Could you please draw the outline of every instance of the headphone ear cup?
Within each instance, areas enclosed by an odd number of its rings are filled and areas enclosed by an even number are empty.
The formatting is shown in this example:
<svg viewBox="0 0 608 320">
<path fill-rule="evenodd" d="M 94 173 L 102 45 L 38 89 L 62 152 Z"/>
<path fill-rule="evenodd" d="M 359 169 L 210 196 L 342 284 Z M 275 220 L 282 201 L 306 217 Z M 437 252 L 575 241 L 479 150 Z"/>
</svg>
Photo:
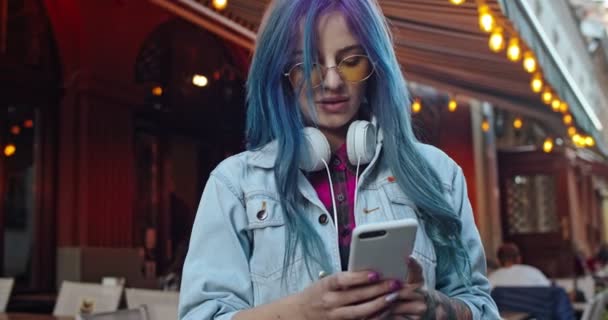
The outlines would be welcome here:
<svg viewBox="0 0 608 320">
<path fill-rule="evenodd" d="M 349 161 L 352 165 L 363 164 L 367 164 L 371 162 L 375 154 L 376 143 L 377 137 L 375 125 L 367 121 L 359 120 L 353 122 L 349 127 L 347 134 L 347 153 Z"/>
<path fill-rule="evenodd" d="M 331 160 L 331 149 L 329 143 L 320 130 L 312 127 L 307 127 L 303 129 L 303 140 L 301 145 L 299 163 L 299 168 L 306 172 L 317 172 L 325 167 L 323 160 L 327 163 Z"/>
</svg>

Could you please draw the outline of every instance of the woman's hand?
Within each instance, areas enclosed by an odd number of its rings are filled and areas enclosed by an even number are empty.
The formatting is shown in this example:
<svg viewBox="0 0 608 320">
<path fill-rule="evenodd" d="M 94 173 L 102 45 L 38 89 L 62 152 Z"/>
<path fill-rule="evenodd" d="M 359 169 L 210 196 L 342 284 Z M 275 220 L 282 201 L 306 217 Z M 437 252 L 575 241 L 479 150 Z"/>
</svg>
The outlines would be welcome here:
<svg viewBox="0 0 608 320">
<path fill-rule="evenodd" d="M 422 319 L 452 319 L 465 320 L 472 319 L 471 311 L 465 303 L 457 299 L 451 299 L 440 292 L 435 290 L 426 290 L 422 266 L 411 256 L 408 260 L 408 278 L 404 286 L 399 293 L 399 297 L 397 301 L 391 309 L 391 314 L 397 319 L 417 320 Z"/>
<path fill-rule="evenodd" d="M 378 272 L 363 272 L 343 272 L 328 276 L 316 282 L 295 297 L 299 308 L 305 319 L 317 320 L 350 319 L 386 319 L 390 313 L 390 307 L 397 300 L 402 284 L 396 280 L 385 280 L 381 281 Z"/>
</svg>

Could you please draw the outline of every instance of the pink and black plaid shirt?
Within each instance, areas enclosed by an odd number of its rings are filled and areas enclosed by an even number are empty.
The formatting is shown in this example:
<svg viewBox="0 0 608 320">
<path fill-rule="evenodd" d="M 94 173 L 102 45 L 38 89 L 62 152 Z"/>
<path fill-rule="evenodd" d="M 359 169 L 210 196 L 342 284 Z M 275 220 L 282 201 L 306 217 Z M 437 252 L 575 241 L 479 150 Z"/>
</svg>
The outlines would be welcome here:
<svg viewBox="0 0 608 320">
<path fill-rule="evenodd" d="M 346 270 L 348 264 L 351 235 L 355 226 L 354 209 L 354 196 L 356 185 L 356 166 L 353 166 L 349 163 L 346 149 L 346 143 L 335 152 L 328 164 L 330 169 L 332 182 L 335 195 L 338 220 L 339 244 L 342 269 Z M 311 175 L 310 181 L 321 201 L 325 206 L 333 219 L 333 210 L 330 186 L 326 170 L 322 170 Z M 358 172 L 362 172 L 365 167 L 362 164 Z"/>
</svg>

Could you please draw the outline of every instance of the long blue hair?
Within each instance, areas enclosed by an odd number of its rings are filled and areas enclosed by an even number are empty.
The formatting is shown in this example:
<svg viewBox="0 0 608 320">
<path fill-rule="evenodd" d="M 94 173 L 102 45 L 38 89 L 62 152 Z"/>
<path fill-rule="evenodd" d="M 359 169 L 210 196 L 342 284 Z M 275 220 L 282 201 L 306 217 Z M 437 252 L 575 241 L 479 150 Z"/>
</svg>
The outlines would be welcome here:
<svg viewBox="0 0 608 320">
<path fill-rule="evenodd" d="M 409 107 L 411 101 L 408 90 L 393 48 L 393 43 L 388 24 L 376 0 L 275 0 L 266 12 L 259 33 L 247 83 L 247 120 L 246 137 L 248 150 L 257 150 L 274 140 L 278 145 L 278 155 L 275 161 L 274 172 L 282 206 L 285 212 L 286 224 L 286 252 L 283 265 L 284 272 L 293 260 L 297 244 L 301 246 L 308 267 L 313 261 L 326 270 L 332 270 L 328 253 L 324 249 L 322 240 L 297 204 L 303 201 L 297 189 L 299 170 L 298 162 L 302 137 L 303 120 L 299 110 L 297 95 L 283 74 L 290 68 L 290 54 L 297 47 L 300 34 L 304 42 L 303 57 L 306 80 L 316 59 L 316 25 L 320 16 L 336 10 L 343 14 L 351 30 L 375 65 L 375 73 L 368 81 L 366 97 L 372 114 L 376 116 L 379 127 L 384 131 L 383 154 L 382 161 L 386 161 L 401 188 L 414 202 L 425 229 L 434 246 L 437 256 L 437 274 L 444 274 L 456 268 L 459 275 L 468 283 L 470 279 L 470 262 L 460 237 L 462 226 L 455 209 L 444 198 L 444 188 L 437 174 L 416 147 L 417 140 L 412 129 Z M 312 91 L 308 88 L 308 96 L 312 97 Z"/>
</svg>

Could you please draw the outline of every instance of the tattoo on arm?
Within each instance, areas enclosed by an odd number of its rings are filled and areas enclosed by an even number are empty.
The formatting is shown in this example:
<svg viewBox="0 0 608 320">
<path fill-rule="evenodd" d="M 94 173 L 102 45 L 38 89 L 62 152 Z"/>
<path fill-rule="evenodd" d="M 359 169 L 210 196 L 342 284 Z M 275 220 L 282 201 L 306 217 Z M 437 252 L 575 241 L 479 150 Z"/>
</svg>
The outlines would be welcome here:
<svg viewBox="0 0 608 320">
<path fill-rule="evenodd" d="M 468 306 L 463 302 L 457 299 L 450 298 L 438 291 L 429 292 L 429 303 L 427 303 L 430 309 L 434 309 L 433 311 L 427 312 L 428 318 L 424 317 L 423 319 L 428 320 L 434 319 L 441 320 L 472 320 L 472 314 Z"/>
</svg>

